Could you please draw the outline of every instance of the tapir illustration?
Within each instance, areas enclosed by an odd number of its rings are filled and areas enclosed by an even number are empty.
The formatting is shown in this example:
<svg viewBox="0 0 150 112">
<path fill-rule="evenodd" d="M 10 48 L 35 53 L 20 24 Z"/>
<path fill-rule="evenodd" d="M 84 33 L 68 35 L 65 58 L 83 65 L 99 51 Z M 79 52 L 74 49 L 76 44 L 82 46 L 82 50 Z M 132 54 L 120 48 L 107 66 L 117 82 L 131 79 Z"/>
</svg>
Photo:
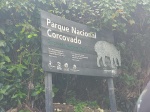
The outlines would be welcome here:
<svg viewBox="0 0 150 112">
<path fill-rule="evenodd" d="M 106 58 L 107 56 L 110 60 L 111 67 L 114 68 L 117 66 L 121 66 L 121 62 L 120 51 L 118 51 L 114 45 L 105 41 L 100 41 L 96 42 L 96 43 L 94 47 L 95 50 L 97 54 L 97 66 L 100 67 L 101 67 L 100 62 L 101 58 L 102 60 L 102 62 L 105 68 L 107 66 L 106 63 Z"/>
</svg>

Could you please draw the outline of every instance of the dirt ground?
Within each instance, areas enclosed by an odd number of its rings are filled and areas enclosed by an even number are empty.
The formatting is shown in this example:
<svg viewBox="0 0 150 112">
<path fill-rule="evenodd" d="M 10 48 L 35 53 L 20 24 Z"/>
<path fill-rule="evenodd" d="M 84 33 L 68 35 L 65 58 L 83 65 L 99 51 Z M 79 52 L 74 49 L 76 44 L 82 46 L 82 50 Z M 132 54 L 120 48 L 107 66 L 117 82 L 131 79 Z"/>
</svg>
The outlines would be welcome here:
<svg viewBox="0 0 150 112">
<path fill-rule="evenodd" d="M 74 106 L 70 105 L 62 104 L 58 103 L 54 103 L 53 105 L 54 109 L 54 112 L 74 112 Z M 31 107 L 25 104 L 24 105 L 23 107 L 19 109 L 20 108 L 12 108 L 5 112 L 19 112 L 19 110 L 26 110 L 26 112 L 43 112 L 35 108 L 31 108 Z M 108 110 L 104 110 L 99 108 L 97 109 L 92 109 L 88 107 L 85 107 L 83 110 L 83 112 L 111 112 Z M 122 111 L 117 111 L 120 112 Z"/>
</svg>

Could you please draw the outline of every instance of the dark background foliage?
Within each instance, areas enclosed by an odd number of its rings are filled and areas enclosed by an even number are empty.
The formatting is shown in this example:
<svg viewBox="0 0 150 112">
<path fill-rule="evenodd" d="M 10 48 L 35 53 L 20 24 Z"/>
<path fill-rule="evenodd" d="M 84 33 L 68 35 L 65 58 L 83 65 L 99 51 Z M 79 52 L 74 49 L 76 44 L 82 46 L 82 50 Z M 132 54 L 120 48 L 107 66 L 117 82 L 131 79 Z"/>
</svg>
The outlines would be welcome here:
<svg viewBox="0 0 150 112">
<path fill-rule="evenodd" d="M 114 35 L 115 44 L 121 52 L 122 60 L 121 74 L 116 78 L 114 79 L 115 85 L 115 90 L 118 108 L 118 110 L 121 110 L 125 112 L 132 112 L 136 101 L 141 92 L 149 80 L 150 74 L 150 48 L 150 2 L 147 0 L 127 0 L 129 1 L 117 0 L 114 1 L 110 0 L 7 0 L 9 1 L 1 0 L 0 3 L 0 107 L 1 111 L 17 107 L 21 109 L 26 105 L 39 110 L 44 111 L 45 100 L 44 99 L 44 73 L 41 67 L 41 60 L 40 17 L 39 13 L 40 9 L 47 11 L 54 14 L 79 23 L 85 24 L 96 29 L 98 31 L 102 29 L 108 29 L 112 31 Z M 107 85 L 106 79 L 99 77 L 90 77 L 61 74 L 53 74 L 53 80 L 54 102 L 67 103 L 80 100 L 81 101 L 97 102 L 96 104 L 105 109 L 109 109 L 109 103 Z"/>
</svg>

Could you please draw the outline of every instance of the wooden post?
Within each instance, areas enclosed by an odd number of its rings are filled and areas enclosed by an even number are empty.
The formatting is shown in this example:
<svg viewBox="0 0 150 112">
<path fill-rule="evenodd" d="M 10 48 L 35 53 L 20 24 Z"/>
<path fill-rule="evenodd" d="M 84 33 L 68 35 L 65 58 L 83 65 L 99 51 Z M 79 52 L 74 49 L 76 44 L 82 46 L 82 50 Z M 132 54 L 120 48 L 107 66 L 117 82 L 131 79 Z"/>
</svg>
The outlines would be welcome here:
<svg viewBox="0 0 150 112">
<path fill-rule="evenodd" d="M 50 73 L 46 73 L 45 80 L 45 100 L 46 112 L 53 112 L 53 102 L 52 91 L 53 93 L 52 88 L 52 74 Z"/>
<path fill-rule="evenodd" d="M 113 78 L 109 78 L 107 79 L 108 85 L 109 94 L 110 106 L 111 108 L 111 112 L 117 112 L 117 109 L 116 102 L 114 89 Z"/>
</svg>

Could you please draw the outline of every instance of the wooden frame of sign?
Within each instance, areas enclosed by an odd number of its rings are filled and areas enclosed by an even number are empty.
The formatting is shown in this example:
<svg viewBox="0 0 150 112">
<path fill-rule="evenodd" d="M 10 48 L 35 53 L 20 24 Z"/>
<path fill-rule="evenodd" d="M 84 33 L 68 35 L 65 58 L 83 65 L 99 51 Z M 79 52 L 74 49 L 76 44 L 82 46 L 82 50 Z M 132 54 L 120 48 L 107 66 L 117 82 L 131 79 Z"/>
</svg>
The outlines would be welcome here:
<svg viewBox="0 0 150 112">
<path fill-rule="evenodd" d="M 50 73 L 57 72 L 55 73 L 73 74 L 80 75 L 95 76 L 99 76 L 108 78 L 117 77 L 116 68 L 112 69 L 113 64 L 117 65 L 118 62 L 114 59 L 118 57 L 113 57 L 117 55 L 117 50 L 111 45 L 113 44 L 107 45 L 107 42 L 112 43 L 113 43 L 113 37 L 112 33 L 105 30 L 97 32 L 93 29 L 85 25 L 80 24 L 63 18 L 57 16 L 44 11 L 40 11 L 41 16 L 41 35 L 42 45 L 41 43 L 42 49 L 42 64 L 43 70 L 47 73 L 45 79 L 46 97 L 46 105 L 47 105 L 46 110 L 52 112 L 52 101 L 51 101 L 47 100 L 47 99 L 51 99 L 52 100 L 52 81 L 48 81 L 53 79 L 52 78 L 52 74 Z M 107 56 L 111 59 L 112 56 L 112 61 L 111 65 L 110 66 L 110 62 L 102 58 L 104 57 Z M 96 43 L 98 42 L 102 45 L 98 45 L 99 48 L 96 48 Z M 116 54 L 112 55 L 113 52 L 116 52 Z M 108 48 L 105 46 L 109 46 Z M 100 56 L 98 55 L 103 54 Z M 102 55 L 105 54 L 107 55 Z M 100 62 L 102 61 L 103 63 Z M 106 63 L 104 62 L 107 61 Z"/>
</svg>

